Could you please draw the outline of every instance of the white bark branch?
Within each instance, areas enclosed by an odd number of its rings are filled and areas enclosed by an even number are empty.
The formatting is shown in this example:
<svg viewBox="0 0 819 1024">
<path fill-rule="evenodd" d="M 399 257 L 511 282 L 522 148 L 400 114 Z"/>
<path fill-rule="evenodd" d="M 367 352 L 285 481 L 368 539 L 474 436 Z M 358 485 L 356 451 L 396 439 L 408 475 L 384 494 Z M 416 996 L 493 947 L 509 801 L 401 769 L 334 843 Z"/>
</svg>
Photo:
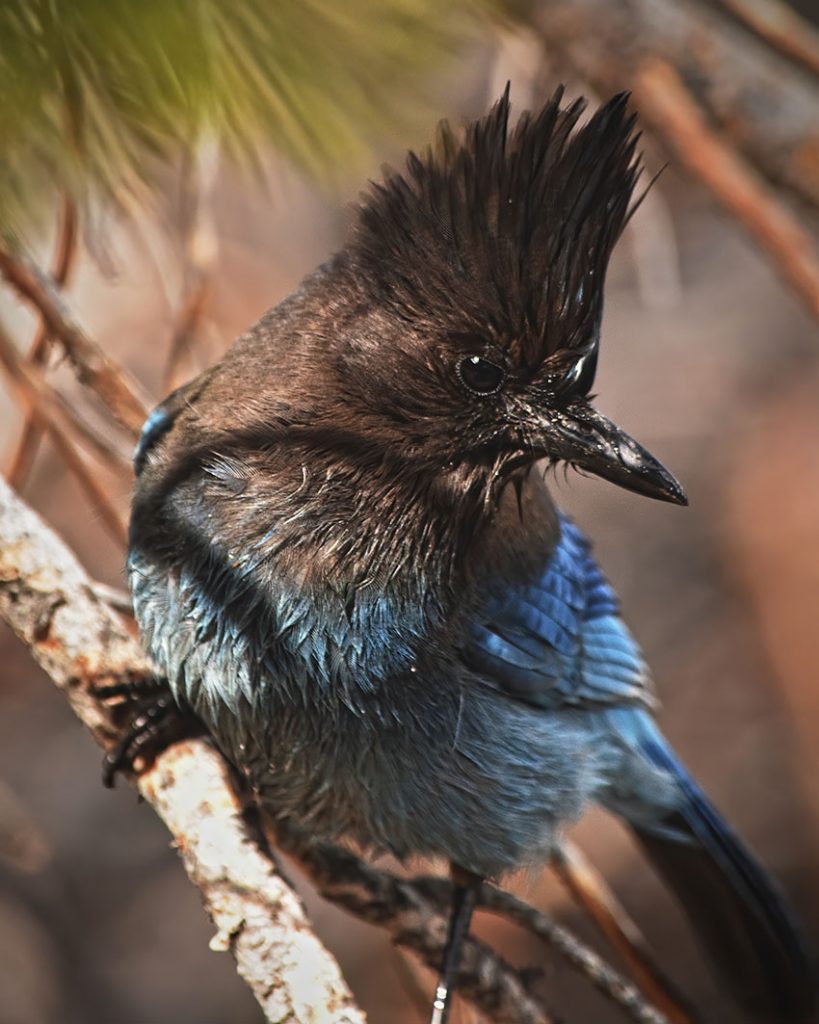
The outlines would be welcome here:
<svg viewBox="0 0 819 1024">
<path fill-rule="evenodd" d="M 206 908 L 217 928 L 213 948 L 229 950 L 269 1024 L 364 1024 L 364 1014 L 355 1004 L 336 962 L 312 931 L 299 899 L 258 846 L 248 828 L 221 757 L 203 740 L 176 744 L 137 780 L 138 789 L 167 825 L 192 881 L 201 889 Z M 0 615 L 9 623 L 102 746 L 110 749 L 118 733 L 111 718 L 90 690 L 96 687 L 151 668 L 116 614 L 98 599 L 90 580 L 66 545 L 0 480 Z"/>
</svg>

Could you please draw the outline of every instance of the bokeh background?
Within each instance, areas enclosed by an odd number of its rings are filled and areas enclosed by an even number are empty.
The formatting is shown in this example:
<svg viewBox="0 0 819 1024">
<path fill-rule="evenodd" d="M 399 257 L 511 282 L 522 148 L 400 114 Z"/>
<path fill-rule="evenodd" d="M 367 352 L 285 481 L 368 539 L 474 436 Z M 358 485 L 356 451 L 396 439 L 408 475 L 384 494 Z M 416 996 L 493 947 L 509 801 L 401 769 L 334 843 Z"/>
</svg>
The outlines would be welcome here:
<svg viewBox="0 0 819 1024">
<path fill-rule="evenodd" d="M 660 457 L 684 483 L 691 503 L 685 511 L 650 502 L 591 479 L 557 477 L 557 497 L 590 535 L 653 669 L 663 703 L 662 724 L 705 788 L 776 874 L 815 940 L 819 931 L 817 853 L 819 831 L 819 338 L 815 322 L 757 245 L 673 157 L 620 243 L 609 273 L 598 391 L 600 407 Z M 120 154 L 121 139 L 99 135 L 91 156 L 110 176 L 46 155 L 36 174 L 4 173 L 3 225 L 48 266 L 61 201 L 49 173 L 69 188 L 83 217 L 69 301 L 89 333 L 158 399 L 168 388 L 219 356 L 232 339 L 342 243 L 357 193 L 383 160 L 398 163 L 406 146 L 424 144 L 441 115 L 457 120 L 485 112 L 509 78 L 517 108 L 537 103 L 557 80 L 566 80 L 571 94 L 595 92 L 515 11 L 464 2 L 444 18 L 436 4 L 355 4 L 351 17 L 320 36 L 321 18 L 299 33 L 297 4 L 236 4 L 276 12 L 270 32 L 287 33 L 269 66 L 224 82 L 244 118 L 252 105 L 237 91 L 294 86 L 308 98 L 287 108 L 311 129 L 299 135 L 283 118 L 265 132 L 268 109 L 259 103 L 247 152 L 210 128 L 186 137 L 176 154 Z M 0 627 L 0 1024 L 252 1024 L 261 1016 L 226 955 L 207 950 L 212 930 L 159 821 L 124 785 L 111 794 L 100 787 L 100 752 L 17 640 Z M 742 1020 L 719 991 L 678 912 L 617 823 L 593 811 L 572 832 L 644 930 L 664 967 L 710 1020 Z M 423 1020 L 414 975 L 382 935 L 320 902 L 303 886 L 310 912 L 374 1024 Z M 45 443 L 21 486 L 24 495 L 70 543 L 94 578 L 123 587 L 123 552 L 54 449 Z M 479 919 L 477 927 L 516 963 L 539 964 L 555 1015 L 569 1024 L 605 1024 L 625 1019 L 551 953 L 509 928 Z M 554 879 L 529 874 L 511 883 L 531 901 L 554 912 L 602 950 L 606 947 Z M 23 403 L 0 379 L 0 457 L 7 466 L 19 441 Z M 7 287 L 0 290 L 0 319 L 24 348 L 37 322 Z M 68 368 L 53 358 L 48 377 L 74 403 L 85 401 Z M 112 504 L 125 514 L 129 486 L 120 477 L 106 484 Z M 652 174 L 667 157 L 650 134 L 645 157 Z M 216 34 L 235 29 L 230 4 L 201 5 L 222 10 Z M 93 53 L 78 80 L 94 95 Z M 80 3 L 75 17 L 104 18 L 92 3 Z M 9 59 L 9 36 L 0 32 L 0 65 Z M 179 75 L 183 77 L 185 39 L 176 37 Z M 802 205 L 798 218 L 813 231 L 812 213 Z M 0 97 L 0 120 L 17 126 Z M 470 1010 L 458 1006 L 455 1021 L 471 1022 Z M 309 2 L 311 16 L 333 6 Z M 399 21 L 378 8 L 402 9 Z"/>
</svg>

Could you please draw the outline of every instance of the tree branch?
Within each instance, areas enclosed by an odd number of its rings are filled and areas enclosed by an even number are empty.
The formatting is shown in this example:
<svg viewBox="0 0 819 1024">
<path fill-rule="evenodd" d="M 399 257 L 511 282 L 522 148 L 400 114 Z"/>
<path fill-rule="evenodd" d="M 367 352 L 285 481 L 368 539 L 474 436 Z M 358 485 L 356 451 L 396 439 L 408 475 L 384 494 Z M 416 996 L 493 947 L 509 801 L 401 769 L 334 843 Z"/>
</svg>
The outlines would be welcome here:
<svg viewBox="0 0 819 1024">
<path fill-rule="evenodd" d="M 813 25 L 800 16 L 785 0 L 717 0 L 721 5 L 771 46 L 815 75 L 819 77 L 819 34 Z"/>
<path fill-rule="evenodd" d="M 63 199 L 52 270 L 52 277 L 56 285 L 62 287 L 69 281 L 75 262 L 77 251 L 77 216 L 75 204 L 67 194 Z M 24 481 L 34 461 L 42 435 L 42 430 L 35 417 L 32 409 L 28 407 L 17 445 L 10 458 L 7 477 L 11 485 L 17 487 Z M 35 367 L 45 366 L 51 346 L 51 335 L 43 318 L 41 317 L 28 354 L 28 361 Z"/>
<path fill-rule="evenodd" d="M 199 887 L 217 930 L 213 948 L 230 950 L 270 1024 L 302 1024 L 313 1021 L 329 1024 L 364 1024 L 364 1016 L 356 1006 L 334 960 L 313 933 L 298 898 L 256 845 L 229 784 L 225 762 L 204 740 L 175 745 L 135 782 L 140 792 L 167 824 L 191 878 Z M 152 670 L 116 615 L 94 595 L 92 585 L 73 555 L 31 510 L 0 479 L 0 614 L 28 647 L 100 744 L 110 750 L 119 735 L 111 713 L 94 696 L 91 688 Z"/>
<path fill-rule="evenodd" d="M 684 170 L 707 189 L 751 231 L 777 269 L 817 317 L 817 258 L 811 251 L 809 228 L 786 207 L 785 197 L 796 197 L 801 207 L 819 214 L 819 78 L 800 71 L 763 38 L 748 32 L 714 0 L 637 0 L 620 4 L 604 0 L 543 0 L 533 8 L 532 26 L 543 43 L 547 56 L 603 95 L 624 89 L 634 90 L 637 109 Z"/>
<path fill-rule="evenodd" d="M 0 244 L 0 272 L 18 293 L 39 312 L 50 334 L 60 341 L 76 371 L 79 380 L 98 395 L 116 419 L 134 439 L 138 437 L 151 403 L 134 381 L 104 353 L 102 349 L 84 333 L 69 312 L 53 281 L 31 261 L 15 254 L 6 246 Z"/>
<path fill-rule="evenodd" d="M 433 970 L 439 970 L 447 929 L 447 915 L 451 894 L 450 884 L 444 879 L 411 880 L 398 877 L 367 863 L 349 851 L 328 843 L 311 843 L 296 831 L 289 831 L 280 824 L 274 834 L 275 844 L 293 855 L 324 897 L 370 923 L 385 928 L 395 943 L 413 951 Z M 496 1024 L 554 1024 L 554 1020 L 542 1002 L 535 996 L 525 978 L 479 941 L 470 936 L 465 945 L 458 980 L 457 995 L 467 999 Z"/>
<path fill-rule="evenodd" d="M 24 362 L 11 340 L 0 326 L 0 361 L 13 386 L 28 404 L 33 422 L 48 433 L 58 453 L 75 476 L 116 542 L 124 548 L 127 542 L 127 531 L 124 519 L 112 501 L 108 492 L 99 482 L 78 449 L 76 442 L 78 437 L 90 445 L 122 481 L 127 473 L 130 477 L 129 467 L 92 431 L 78 418 L 74 410 L 61 402 L 58 396 L 33 365 Z"/>
<path fill-rule="evenodd" d="M 802 299 L 812 315 L 819 321 L 819 263 L 812 240 L 791 213 L 765 185 L 739 155 L 717 137 L 707 124 L 676 71 L 667 63 L 656 59 L 645 61 L 637 68 L 633 82 L 636 100 L 641 112 L 659 138 L 672 150 L 678 161 L 709 189 L 732 214 L 742 223 L 772 260 L 782 276 Z"/>
<path fill-rule="evenodd" d="M 427 965 L 437 970 L 452 892 L 449 880 L 421 876 L 407 881 L 364 862 L 349 851 L 327 843 L 306 843 L 302 837 L 279 827 L 276 833 L 276 844 L 294 855 L 323 896 L 369 922 L 387 928 L 394 942 L 416 952 Z M 500 889 L 484 883 L 478 901 L 479 906 L 522 927 L 545 942 L 604 995 L 616 1003 L 633 1020 L 643 1024 L 671 1024 L 672 1019 L 645 1001 L 639 990 L 575 936 L 548 916 Z M 494 1021 L 518 1024 L 551 1019 L 534 995 L 527 977 L 509 971 L 500 959 L 479 942 L 471 939 L 459 980 L 459 993 L 468 997 L 478 1009 Z"/>
<path fill-rule="evenodd" d="M 551 866 L 577 903 L 595 922 L 612 947 L 620 954 L 630 973 L 646 997 L 662 1010 L 672 1024 L 691 1024 L 696 1018 L 695 1012 L 683 995 L 657 964 L 643 935 L 583 854 L 574 844 L 565 841 L 553 854 Z"/>
</svg>

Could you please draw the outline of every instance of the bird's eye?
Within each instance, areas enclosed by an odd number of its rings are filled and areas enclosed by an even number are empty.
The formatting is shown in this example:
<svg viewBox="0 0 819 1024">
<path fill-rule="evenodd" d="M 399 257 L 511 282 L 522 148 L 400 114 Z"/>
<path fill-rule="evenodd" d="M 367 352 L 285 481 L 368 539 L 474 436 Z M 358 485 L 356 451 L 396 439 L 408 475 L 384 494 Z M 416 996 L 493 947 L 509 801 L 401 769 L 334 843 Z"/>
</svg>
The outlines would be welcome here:
<svg viewBox="0 0 819 1024">
<path fill-rule="evenodd" d="M 489 396 L 499 392 L 505 380 L 506 372 L 504 368 L 491 361 L 476 355 L 472 355 L 461 359 L 457 366 L 457 374 L 464 386 L 472 393 L 481 396 Z"/>
</svg>

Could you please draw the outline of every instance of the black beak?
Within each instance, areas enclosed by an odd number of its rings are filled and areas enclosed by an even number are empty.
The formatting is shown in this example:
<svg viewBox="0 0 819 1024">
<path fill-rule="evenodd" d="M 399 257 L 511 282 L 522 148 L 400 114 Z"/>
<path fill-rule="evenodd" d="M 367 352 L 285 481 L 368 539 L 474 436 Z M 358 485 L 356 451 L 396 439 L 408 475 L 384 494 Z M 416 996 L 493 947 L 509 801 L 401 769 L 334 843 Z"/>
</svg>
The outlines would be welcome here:
<svg viewBox="0 0 819 1024">
<path fill-rule="evenodd" d="M 574 402 L 568 408 L 550 413 L 548 424 L 544 421 L 543 428 L 548 440 L 546 447 L 550 457 L 566 461 L 624 488 L 650 497 L 680 505 L 688 505 L 687 498 L 680 484 L 662 464 L 632 438 L 585 402 Z"/>
</svg>

